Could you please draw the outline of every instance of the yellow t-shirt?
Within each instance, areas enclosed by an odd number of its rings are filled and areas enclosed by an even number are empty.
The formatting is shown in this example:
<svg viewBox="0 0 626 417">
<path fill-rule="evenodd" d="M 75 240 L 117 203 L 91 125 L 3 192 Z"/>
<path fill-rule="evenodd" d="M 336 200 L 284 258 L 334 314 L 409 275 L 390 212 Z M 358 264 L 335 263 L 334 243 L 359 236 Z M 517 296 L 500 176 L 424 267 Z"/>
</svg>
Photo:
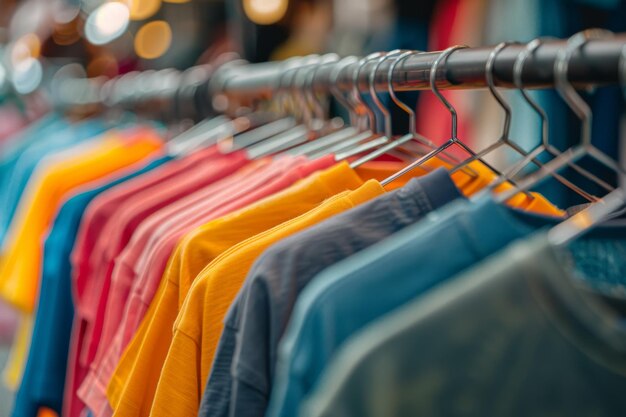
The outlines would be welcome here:
<svg viewBox="0 0 626 417">
<path fill-rule="evenodd" d="M 127 139 L 117 133 L 110 132 L 89 146 L 78 145 L 75 152 L 63 153 L 63 157 L 51 157 L 48 161 L 44 160 L 36 169 L 19 204 L 15 219 L 8 233 L 6 249 L 0 261 L 0 296 L 16 307 L 23 313 L 15 340 L 13 344 L 10 359 L 4 371 L 5 384 L 11 388 L 16 388 L 19 384 L 26 359 L 32 332 L 32 314 L 38 292 L 42 254 L 42 241 L 61 203 L 73 189 L 136 163 L 160 148 L 162 143 L 155 135 L 147 133 L 133 136 Z"/>
<path fill-rule="evenodd" d="M 193 415 L 199 407 L 200 397 L 209 374 L 217 344 L 222 333 L 224 317 L 240 288 L 252 264 L 265 249 L 276 242 L 328 218 L 352 208 L 383 194 L 384 190 L 378 181 L 370 180 L 354 191 L 347 191 L 340 193 L 308 212 L 238 244 L 219 257 L 202 271 L 193 283 L 174 325 L 174 335 L 161 373 L 150 416 Z"/>
<path fill-rule="evenodd" d="M 161 147 L 161 142 L 152 136 L 135 137 L 128 141 L 116 134 L 110 133 L 100 140 L 99 144 L 69 159 L 39 166 L 27 187 L 27 191 L 19 204 L 17 213 L 7 235 L 8 241 L 0 263 L 0 295 L 8 302 L 24 312 L 32 312 L 34 308 L 38 289 L 42 255 L 42 241 L 62 201 L 72 189 L 92 181 L 137 162 Z"/>
</svg>

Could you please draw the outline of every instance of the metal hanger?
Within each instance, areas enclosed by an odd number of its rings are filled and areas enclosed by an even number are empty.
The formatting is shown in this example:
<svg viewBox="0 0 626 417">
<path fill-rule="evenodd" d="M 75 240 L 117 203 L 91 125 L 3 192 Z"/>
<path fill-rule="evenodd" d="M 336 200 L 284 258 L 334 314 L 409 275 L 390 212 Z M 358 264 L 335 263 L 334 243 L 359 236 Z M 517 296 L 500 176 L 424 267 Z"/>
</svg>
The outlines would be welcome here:
<svg viewBox="0 0 626 417">
<path fill-rule="evenodd" d="M 353 168 L 356 168 L 367 162 L 371 161 L 384 154 L 392 152 L 395 149 L 405 145 L 412 141 L 428 150 L 427 152 L 431 151 L 437 148 L 435 144 L 420 134 L 416 130 L 416 117 L 415 112 L 412 107 L 399 100 L 394 90 L 392 82 L 394 72 L 397 65 L 409 57 L 418 54 L 425 53 L 420 51 L 404 51 L 390 64 L 387 75 L 387 84 L 388 92 L 393 102 L 409 115 L 409 133 L 389 142 L 372 152 L 354 161 L 349 165 Z M 460 162 L 455 157 L 443 152 L 445 159 L 451 160 L 456 163 Z M 478 176 L 477 173 L 470 168 L 465 169 L 474 177 Z M 369 81 L 373 82 L 372 77 Z M 421 156 L 426 153 L 420 153 Z"/>
<path fill-rule="evenodd" d="M 552 173 L 569 166 L 587 155 L 619 175 L 626 175 L 626 171 L 616 161 L 594 146 L 591 141 L 592 117 L 592 110 L 568 80 L 568 74 L 569 62 L 573 53 L 585 45 L 589 39 L 599 39 L 607 37 L 610 32 L 596 29 L 590 29 L 578 33 L 569 38 L 566 47 L 558 52 L 554 65 L 555 86 L 560 96 L 581 121 L 581 140 L 579 144 L 566 150 L 535 172 L 530 174 L 520 181 L 518 185 L 521 189 L 526 190 L 540 183 Z M 497 201 L 503 202 L 512 197 L 512 192 L 504 192 L 495 197 Z"/>
<path fill-rule="evenodd" d="M 244 133 L 237 135 L 229 141 L 220 143 L 220 149 L 223 153 L 227 154 L 247 148 L 268 139 L 290 130 L 297 126 L 298 122 L 295 117 L 288 112 L 284 97 L 285 93 L 282 89 L 284 77 L 289 74 L 291 70 L 297 67 L 311 57 L 295 57 L 286 60 L 281 63 L 284 73 L 277 79 L 276 93 L 273 99 L 279 118 L 266 124 L 262 125 Z M 221 85 L 225 86 L 228 81 L 224 81 Z"/>
<path fill-rule="evenodd" d="M 306 143 L 285 151 L 285 154 L 294 156 L 301 155 L 305 155 L 309 157 L 349 138 L 355 136 L 358 132 L 356 125 L 358 117 L 352 105 L 342 94 L 339 90 L 336 85 L 339 73 L 346 67 L 358 61 L 357 57 L 352 56 L 344 58 L 337 62 L 329 63 L 334 66 L 329 78 L 330 86 L 330 91 L 333 96 L 349 113 L 349 125 L 327 135 L 318 138 L 313 141 Z"/>
<path fill-rule="evenodd" d="M 191 153 L 201 148 L 217 144 L 221 144 L 220 149 L 224 148 L 223 144 L 225 140 L 231 139 L 235 135 L 253 126 L 263 122 L 268 118 L 257 113 L 254 113 L 238 117 L 234 119 L 224 115 L 216 116 L 202 121 L 188 130 L 179 135 L 168 143 L 168 152 L 172 155 L 179 156 Z M 235 65 L 239 65 L 247 62 L 243 60 L 236 60 L 224 63 L 220 68 L 220 72 L 215 71 L 213 76 L 210 78 L 208 88 L 212 91 L 221 91 L 226 82 L 232 77 L 231 71 L 226 71 L 222 77 L 221 74 L 226 69 L 231 69 Z M 186 95 L 193 98 L 194 92 Z M 196 89 L 199 84 L 191 87 Z"/>
<path fill-rule="evenodd" d="M 168 154 L 176 157 L 180 157 L 191 153 L 198 149 L 217 143 L 222 138 L 234 133 L 235 125 L 228 125 L 233 119 L 223 115 L 219 115 L 202 121 L 168 141 L 166 148 Z M 226 82 L 219 77 L 216 69 L 210 81 L 216 85 Z M 231 61 L 223 64 L 220 69 L 227 69 L 243 61 Z M 181 89 L 187 86 L 181 84 Z"/>
<path fill-rule="evenodd" d="M 528 58 L 535 52 L 538 47 L 542 45 L 545 38 L 536 38 L 527 44 L 523 51 L 517 56 L 514 64 L 513 77 L 513 83 L 524 99 L 531 107 L 540 118 L 541 142 L 537 147 L 527 154 L 527 156 L 516 163 L 502 176 L 494 181 L 488 188 L 493 190 L 503 183 L 508 181 L 516 175 L 527 165 L 544 152 L 548 152 L 552 157 L 556 157 L 562 154 L 560 150 L 550 144 L 549 137 L 548 117 L 545 111 L 541 107 L 530 95 L 523 86 L 522 75 L 524 66 Z M 554 172 L 558 177 L 554 175 L 562 183 L 584 198 L 590 201 L 597 201 L 598 198 L 588 193 L 568 180 Z M 611 186 L 585 169 L 574 163 L 569 163 L 568 166 L 587 178 L 592 180 L 604 188 Z"/>
<path fill-rule="evenodd" d="M 485 67 L 485 77 L 488 88 L 497 103 L 505 114 L 502 133 L 497 141 L 475 155 L 468 158 L 450 170 L 450 173 L 453 173 L 479 158 L 484 157 L 505 145 L 540 168 L 544 164 L 536 158 L 536 155 L 531 155 L 510 139 L 510 131 L 512 115 L 512 108 L 495 86 L 494 77 L 494 66 L 496 58 L 501 51 L 510 45 L 518 43 L 510 42 L 501 42 L 493 48 L 488 57 Z M 558 181 L 578 194 L 590 201 L 595 201 L 594 198 L 571 182 L 557 173 L 552 173 L 552 176 Z M 532 194 L 526 193 L 531 198 L 535 198 Z M 544 143 L 547 138 L 543 138 L 542 143 Z M 523 96 L 527 99 L 527 93 Z M 542 134 L 547 132 L 542 130 Z M 543 117 L 541 122 L 544 123 Z M 505 173 L 502 177 L 506 177 Z M 495 189 L 495 186 L 490 189 Z"/>
<path fill-rule="evenodd" d="M 368 78 L 368 86 L 371 98 L 382 114 L 383 116 L 383 124 L 384 134 L 383 136 L 375 137 L 371 140 L 365 143 L 358 145 L 351 149 L 348 149 L 336 154 L 336 160 L 343 160 L 389 142 L 392 138 L 392 124 L 390 111 L 384 106 L 377 93 L 375 87 L 375 77 L 381 64 L 385 61 L 399 55 L 404 51 L 400 50 L 394 50 L 380 56 L 370 71 Z"/>
<path fill-rule="evenodd" d="M 599 224 L 609 219 L 623 214 L 625 210 L 626 200 L 626 183 L 623 181 L 618 181 L 620 185 L 617 189 L 611 192 L 601 200 L 591 205 L 568 219 L 558 224 L 548 231 L 548 238 L 551 243 L 557 247 L 566 245 Z M 626 100 L 626 44 L 622 49 L 618 65 L 618 71 L 620 87 Z"/>
<path fill-rule="evenodd" d="M 332 146 L 327 148 L 320 152 L 311 154 L 310 158 L 314 159 L 331 154 L 336 154 L 355 146 L 359 146 L 366 141 L 375 139 L 381 135 L 375 134 L 376 124 L 376 116 L 372 109 L 366 104 L 361 95 L 359 89 L 359 79 L 362 68 L 369 62 L 382 56 L 384 52 L 375 52 L 359 60 L 356 68 L 353 74 L 352 81 L 352 97 L 356 102 L 356 104 L 365 110 L 369 124 L 369 129 L 360 132 L 355 135 L 344 140 Z"/>
<path fill-rule="evenodd" d="M 440 92 L 436 84 L 437 78 L 437 71 L 441 63 L 445 63 L 450 54 L 459 49 L 466 48 L 468 46 L 460 45 L 456 45 L 448 48 L 442 52 L 435 60 L 430 70 L 430 86 L 431 90 L 439 100 L 449 111 L 451 118 L 451 138 L 438 148 L 432 151 L 420 158 L 416 160 L 401 170 L 381 182 L 382 185 L 385 186 L 436 156 L 455 144 L 459 146 L 464 150 L 471 155 L 475 155 L 475 153 L 457 137 L 457 114 L 456 110 L 451 104 Z M 481 158 L 478 158 L 484 165 L 498 175 L 502 175 L 497 170 Z"/>
<path fill-rule="evenodd" d="M 302 113 L 300 117 L 301 123 L 286 131 L 247 148 L 246 151 L 249 158 L 255 159 L 271 155 L 288 149 L 308 141 L 311 135 L 311 130 L 307 122 L 311 120 L 312 116 L 304 98 L 298 76 L 304 70 L 321 62 L 323 58 L 317 55 L 313 55 L 306 58 L 305 63 L 288 71 L 294 73 L 287 87 L 288 94 L 284 97 L 298 100 L 300 106 L 292 106 L 292 111 L 300 110 Z M 283 74 L 280 84 L 282 84 Z"/>
</svg>

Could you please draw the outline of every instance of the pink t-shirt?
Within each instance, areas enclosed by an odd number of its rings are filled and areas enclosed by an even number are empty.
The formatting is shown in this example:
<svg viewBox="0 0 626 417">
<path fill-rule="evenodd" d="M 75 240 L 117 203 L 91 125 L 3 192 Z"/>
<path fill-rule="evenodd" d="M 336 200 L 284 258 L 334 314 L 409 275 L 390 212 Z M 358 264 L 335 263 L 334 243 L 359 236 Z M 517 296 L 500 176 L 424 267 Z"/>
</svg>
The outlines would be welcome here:
<svg viewBox="0 0 626 417">
<path fill-rule="evenodd" d="M 154 170 L 116 186 L 94 198 L 87 208 L 77 234 L 76 241 L 71 256 L 73 276 L 73 285 L 76 307 L 80 310 L 80 302 L 87 286 L 93 270 L 90 263 L 90 257 L 96 252 L 95 248 L 97 241 L 108 235 L 102 233 L 108 223 L 116 221 L 114 215 L 124 202 L 140 191 L 157 187 L 161 182 L 180 174 L 202 162 L 208 157 L 217 153 L 217 148 L 213 147 L 193 154 L 179 160 L 174 160 Z"/>
<path fill-rule="evenodd" d="M 96 366 L 92 367 L 88 376 L 79 391 L 79 395 L 98 416 L 111 415 L 106 396 L 106 387 L 124 349 L 135 333 L 157 289 L 167 262 L 177 243 L 185 234 L 211 220 L 222 216 L 246 206 L 286 188 L 301 179 L 316 171 L 331 167 L 335 162 L 333 156 L 312 161 L 307 161 L 302 158 L 294 158 L 293 163 L 285 165 L 286 160 L 273 162 L 274 168 L 269 173 L 269 179 L 259 171 L 253 175 L 262 181 L 246 181 L 251 185 L 243 192 L 237 193 L 239 197 L 231 201 L 212 206 L 208 204 L 203 205 L 202 210 L 193 214 L 192 219 L 171 229 L 159 238 L 151 251 L 144 255 L 148 260 L 144 262 L 144 267 L 140 269 L 131 288 L 120 288 L 120 299 L 116 301 L 118 308 L 124 295 L 128 300 L 120 320 L 111 321 L 116 331 L 111 343 L 104 343 L 100 346 L 107 351 L 101 361 L 95 362 Z M 111 318 L 107 309 L 107 321 Z M 111 291 L 111 296 L 115 293 Z"/>
<path fill-rule="evenodd" d="M 76 390 L 87 372 L 87 368 L 79 363 L 89 322 L 97 316 L 97 305 L 93 305 L 94 295 L 107 289 L 101 284 L 110 280 L 102 278 L 103 272 L 98 261 L 102 248 L 113 234 L 111 231 L 121 227 L 124 231 L 120 239 L 114 241 L 123 248 L 125 236 L 129 239 L 133 228 L 126 228 L 117 216 L 117 210 L 122 210 L 136 200 L 142 200 L 158 193 L 159 199 L 150 200 L 153 204 L 140 204 L 141 210 L 133 220 L 144 218 L 161 207 L 163 201 L 169 203 L 195 191 L 199 188 L 228 175 L 247 162 L 243 153 L 236 153 L 226 156 L 219 154 L 216 148 L 212 147 L 194 153 L 179 160 L 174 160 L 150 172 L 115 187 L 96 198 L 88 208 L 79 232 L 79 236 L 72 255 L 74 274 L 74 285 L 76 312 L 73 326 L 66 382 L 64 416 L 77 416 L 84 405 L 77 399 Z M 210 175 L 199 179 L 200 185 L 185 181 L 189 174 L 198 170 Z"/>
<path fill-rule="evenodd" d="M 150 215 L 171 204 L 175 204 L 178 200 L 183 199 L 217 183 L 237 170 L 248 162 L 243 153 L 238 153 L 225 156 L 217 155 L 194 169 L 185 171 L 185 175 L 173 178 L 161 183 L 157 189 L 136 194 L 124 210 L 124 214 L 128 214 L 132 209 L 137 214 L 128 218 L 129 223 L 122 223 L 123 218 L 116 216 L 119 220 L 112 224 L 119 230 L 120 225 L 124 225 L 122 233 L 116 233 L 112 229 L 109 235 L 116 236 L 122 235 L 122 242 L 128 242 L 125 238 L 130 226 L 141 227 L 142 220 L 147 220 Z M 109 286 L 113 270 L 113 263 L 119 251 L 111 251 L 111 245 L 107 245 L 107 240 L 103 241 L 96 253 L 109 253 L 109 258 L 100 264 L 94 275 L 94 279 L 89 280 L 92 284 L 91 290 L 85 294 L 84 320 L 87 326 L 79 360 L 81 365 L 87 367 L 93 360 L 98 346 Z M 112 242 L 117 248 L 122 249 L 119 240 Z"/>
</svg>

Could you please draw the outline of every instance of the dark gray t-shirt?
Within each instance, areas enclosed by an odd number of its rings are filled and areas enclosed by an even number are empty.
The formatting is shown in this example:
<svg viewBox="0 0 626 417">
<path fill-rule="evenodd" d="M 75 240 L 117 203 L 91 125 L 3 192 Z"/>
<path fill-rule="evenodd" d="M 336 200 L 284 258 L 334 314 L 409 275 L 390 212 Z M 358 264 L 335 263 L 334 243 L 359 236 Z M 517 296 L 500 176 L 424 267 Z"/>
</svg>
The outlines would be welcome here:
<svg viewBox="0 0 626 417">
<path fill-rule="evenodd" d="M 621 239 L 580 239 L 565 252 L 552 247 L 543 233 L 515 244 L 388 317 L 370 326 L 344 346 L 334 362 L 328 365 L 323 379 L 301 408 L 300 417 L 396 417 L 413 416 L 468 417 L 504 416 L 513 417 L 565 416 L 572 417 L 610 417 L 626 415 L 626 330 L 620 316 L 599 301 L 598 295 L 611 293 L 618 298 L 626 287 L 626 235 L 621 227 Z"/>
<path fill-rule="evenodd" d="M 278 343 L 285 329 L 299 293 L 321 270 L 365 248 L 418 221 L 425 215 L 460 197 L 460 193 L 444 169 L 439 169 L 423 177 L 409 181 L 405 186 L 281 241 L 266 250 L 253 266 L 241 291 L 229 311 L 199 412 L 200 416 L 222 417 L 231 416 L 264 416 L 269 398 Z"/>
</svg>

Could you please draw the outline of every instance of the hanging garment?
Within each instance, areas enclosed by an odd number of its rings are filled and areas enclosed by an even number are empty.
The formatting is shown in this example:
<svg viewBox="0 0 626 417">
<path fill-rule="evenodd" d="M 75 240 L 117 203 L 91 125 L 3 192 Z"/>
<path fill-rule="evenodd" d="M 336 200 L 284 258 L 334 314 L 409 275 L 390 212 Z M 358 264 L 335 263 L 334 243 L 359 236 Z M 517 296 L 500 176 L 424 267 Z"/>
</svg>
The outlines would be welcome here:
<svg viewBox="0 0 626 417">
<path fill-rule="evenodd" d="M 112 280 L 115 274 L 110 275 L 97 272 L 95 276 L 104 278 L 96 281 L 86 278 L 88 284 L 78 304 L 82 307 L 75 318 L 72 334 L 72 346 L 68 363 L 68 373 L 65 390 L 66 394 L 64 416 L 75 416 L 84 408 L 84 404 L 77 398 L 77 390 L 87 374 L 88 368 L 96 352 L 90 349 L 90 339 L 98 322 L 99 308 L 105 306 Z M 155 200 L 143 207 L 142 213 L 152 212 L 156 213 L 164 200 L 172 203 L 177 201 L 204 189 L 219 181 L 247 163 L 246 159 L 240 153 L 225 157 L 213 152 L 215 160 L 206 161 L 205 165 L 212 169 L 204 172 L 202 177 L 193 176 L 195 180 L 190 183 L 183 182 L 180 188 L 176 186 L 176 180 L 172 178 L 172 187 L 169 192 L 154 194 Z M 128 256 L 136 256 L 141 251 L 142 245 L 133 246 L 131 242 L 119 258 L 123 260 Z M 126 283 L 133 273 L 132 268 L 123 268 L 121 264 L 118 277 L 119 282 Z M 142 199 L 146 193 L 133 193 L 132 198 Z M 151 225 L 142 229 L 147 231 L 156 226 Z M 188 171 L 183 170 L 179 175 L 189 175 Z M 150 187 L 148 194 L 152 194 L 155 190 Z"/>
<path fill-rule="evenodd" d="M 5 376 L 10 386 L 17 386 L 22 373 L 32 327 L 32 313 L 37 296 L 41 271 L 42 251 L 42 240 L 52 221 L 58 207 L 67 194 L 77 187 L 102 177 L 111 172 L 126 167 L 159 150 L 161 142 L 152 137 L 141 137 L 133 136 L 126 138 L 122 132 L 107 133 L 96 143 L 78 145 L 84 152 L 67 151 L 64 157 L 49 156 L 48 162 L 42 161 L 20 202 L 20 208 L 7 236 L 8 244 L 0 265 L 0 293 L 3 298 L 21 310 L 24 315 L 20 326 L 24 326 L 13 346 L 16 361 L 10 362 L 5 372 Z"/>
<path fill-rule="evenodd" d="M 64 385 L 73 311 L 71 288 L 71 274 L 70 255 L 81 219 L 86 207 L 97 195 L 114 186 L 151 170 L 164 163 L 168 159 L 159 156 L 147 162 L 143 161 L 113 174 L 94 183 L 90 183 L 80 189 L 62 205 L 55 219 L 44 245 L 42 272 L 38 303 L 28 359 L 21 384 L 16 396 L 13 412 L 13 416 L 36 416 L 39 407 L 46 406 L 61 415 Z M 154 137 L 154 133 L 148 131 L 139 133 L 143 137 Z"/>
<path fill-rule="evenodd" d="M 80 124 L 70 125 L 67 121 L 54 116 L 50 116 L 40 121 L 23 132 L 18 142 L 4 154 L 2 158 L 3 162 L 1 170 L 5 172 L 0 185 L 0 193 L 3 203 L 3 208 L 0 212 L 0 242 L 6 247 L 6 236 L 15 215 L 24 190 L 40 161 L 47 156 L 69 148 L 79 143 L 92 140 L 107 128 L 102 121 L 90 120 Z"/>
<path fill-rule="evenodd" d="M 532 415 L 607 416 L 623 415 L 626 411 L 626 333 L 622 316 L 598 302 L 598 291 L 624 294 L 626 264 L 623 220 L 620 226 L 601 227 L 575 242 L 565 251 L 554 248 L 543 233 L 523 240 L 374 324 L 349 341 L 328 368 L 315 393 L 308 399 L 299 415 L 303 417 L 342 416 L 480 416 L 491 415 L 528 416 Z"/>
<path fill-rule="evenodd" d="M 279 242 L 265 251 L 256 261 L 247 277 L 244 285 L 228 312 L 200 410 L 199 416 L 263 416 L 267 407 L 272 380 L 278 342 L 283 333 L 298 295 L 313 277 L 323 269 L 371 245 L 416 222 L 428 213 L 462 196 L 446 172 L 441 168 L 431 173 L 411 181 L 403 187 L 329 219 Z"/>
<path fill-rule="evenodd" d="M 217 344 L 223 328 L 223 321 L 226 311 L 236 296 L 251 265 L 259 254 L 273 243 L 324 219 L 342 212 L 384 193 L 382 186 L 376 180 L 370 180 L 354 191 L 348 191 L 338 194 L 311 211 L 243 242 L 206 268 L 194 282 L 174 326 L 174 334 L 167 358 L 164 364 L 150 414 L 154 416 L 179 415 L 196 415 L 200 404 L 200 396 L 207 380 Z"/>
<path fill-rule="evenodd" d="M 318 170 L 333 163 L 332 158 L 310 162 L 302 158 L 288 158 L 280 161 L 275 161 L 261 169 L 258 164 L 246 168 L 226 181 L 242 184 L 235 193 L 228 190 L 222 194 L 216 194 L 212 197 L 213 203 L 209 204 L 210 200 L 206 199 L 199 201 L 203 206 L 191 205 L 187 212 L 179 210 L 172 211 L 168 229 L 159 233 L 163 238 L 153 245 L 154 249 L 151 253 L 144 248 L 144 268 L 140 268 L 141 256 L 134 269 L 138 272 L 132 280 L 132 285 L 119 292 L 124 294 L 124 299 L 114 304 L 125 307 L 118 312 L 124 316 L 119 322 L 110 319 L 116 315 L 107 315 L 112 343 L 103 353 L 102 360 L 97 361 L 92 377 L 107 380 L 102 384 L 89 382 L 81 388 L 81 395 L 99 396 L 93 401 L 105 401 L 104 391 L 98 388 L 106 385 L 121 355 L 122 351 L 135 333 L 155 295 L 165 269 L 167 261 L 174 250 L 177 242 L 188 232 L 215 218 L 219 218 L 226 214 L 282 189 Z M 160 222 L 162 226 L 168 223 Z"/>
<path fill-rule="evenodd" d="M 148 314 L 148 318 L 154 314 L 157 327 L 149 331 L 145 344 L 137 335 L 125 353 L 109 385 L 109 398 L 113 407 L 123 415 L 141 412 L 147 414 L 159 377 L 160 368 L 157 364 L 164 361 L 171 338 L 170 334 L 159 331 L 163 326 L 172 328 L 179 308 L 196 274 L 218 254 L 211 251 L 207 252 L 201 248 L 213 245 L 228 249 L 227 241 L 222 242 L 220 230 L 230 223 L 233 231 L 241 229 L 245 233 L 249 229 L 249 235 L 239 237 L 236 243 L 299 215 L 316 206 L 324 200 L 344 190 L 358 187 L 363 182 L 345 162 L 340 164 L 305 179 L 293 186 L 246 208 L 242 208 L 241 212 L 211 222 L 192 233 L 194 245 L 185 250 L 200 257 L 187 267 L 194 268 L 196 272 L 176 280 L 180 288 L 172 287 L 173 295 L 168 288 L 162 305 L 158 306 L 158 312 Z M 153 359 L 146 361 L 148 357 L 137 352 L 141 349 L 160 349 L 148 355 Z M 261 216 L 267 211 L 274 216 Z M 143 322 L 143 329 L 149 323 L 148 319 Z M 141 364 L 132 364 L 135 357 Z M 143 403 L 147 409 L 139 410 Z M 243 222 L 242 226 L 237 226 L 238 222 Z M 169 310 L 169 306 L 173 306 L 174 310 Z M 115 367 L 116 361 L 110 363 Z M 134 376 L 129 374 L 132 369 Z M 167 300 L 172 299 L 172 304 Z M 144 396 L 149 396 L 147 401 Z"/>
<path fill-rule="evenodd" d="M 459 200 L 428 216 L 420 222 L 397 233 L 388 239 L 361 252 L 325 270 L 304 291 L 299 298 L 287 332 L 281 343 L 276 371 L 276 381 L 273 388 L 268 413 L 270 417 L 297 415 L 300 402 L 315 387 L 319 375 L 338 347 L 350 336 L 375 319 L 399 307 L 424 291 L 490 255 L 509 243 L 532 232 L 536 228 L 528 222 L 521 222 L 509 212 L 513 210 L 499 205 L 488 196 L 483 196 L 475 202 Z M 534 219 L 542 217 L 520 212 L 524 216 Z"/>
</svg>

